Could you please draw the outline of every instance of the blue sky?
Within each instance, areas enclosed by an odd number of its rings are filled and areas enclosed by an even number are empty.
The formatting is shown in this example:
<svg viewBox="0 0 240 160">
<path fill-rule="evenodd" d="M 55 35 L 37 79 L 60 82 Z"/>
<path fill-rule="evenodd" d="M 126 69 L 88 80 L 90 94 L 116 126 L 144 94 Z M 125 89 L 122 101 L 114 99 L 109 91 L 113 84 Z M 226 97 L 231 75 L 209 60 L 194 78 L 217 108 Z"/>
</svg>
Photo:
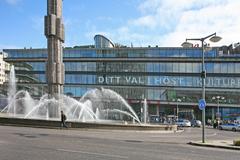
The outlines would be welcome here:
<svg viewBox="0 0 240 160">
<path fill-rule="evenodd" d="M 147 0 L 63 0 L 63 15 L 65 26 L 65 46 L 85 45 L 94 43 L 93 38 L 95 34 L 102 34 L 108 37 L 114 42 L 130 46 L 131 42 L 135 46 L 146 46 L 150 45 L 167 46 L 179 46 L 183 42 L 185 38 L 199 38 L 210 34 L 216 32 L 223 38 L 222 41 L 214 45 L 227 45 L 240 41 L 240 20 L 239 16 L 240 0 Z M 0 49 L 9 48 L 21 48 L 26 47 L 41 48 L 46 47 L 46 39 L 44 35 L 44 26 L 43 18 L 46 13 L 46 0 L 0 0 L 0 17 L 1 21 L 0 32 Z"/>
</svg>

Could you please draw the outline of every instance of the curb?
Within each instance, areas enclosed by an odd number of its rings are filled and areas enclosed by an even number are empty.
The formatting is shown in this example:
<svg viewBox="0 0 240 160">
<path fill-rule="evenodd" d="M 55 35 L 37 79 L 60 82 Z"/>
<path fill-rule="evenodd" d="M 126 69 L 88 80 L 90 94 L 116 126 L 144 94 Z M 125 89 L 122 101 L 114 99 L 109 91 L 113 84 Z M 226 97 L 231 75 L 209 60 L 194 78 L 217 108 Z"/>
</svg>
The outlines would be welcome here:
<svg viewBox="0 0 240 160">
<path fill-rule="evenodd" d="M 226 149 L 236 150 L 240 150 L 240 147 L 234 146 L 228 146 L 218 145 L 206 143 L 194 142 L 188 142 L 190 143 L 186 143 L 188 144 L 196 146 L 207 147 L 219 148 Z"/>
</svg>

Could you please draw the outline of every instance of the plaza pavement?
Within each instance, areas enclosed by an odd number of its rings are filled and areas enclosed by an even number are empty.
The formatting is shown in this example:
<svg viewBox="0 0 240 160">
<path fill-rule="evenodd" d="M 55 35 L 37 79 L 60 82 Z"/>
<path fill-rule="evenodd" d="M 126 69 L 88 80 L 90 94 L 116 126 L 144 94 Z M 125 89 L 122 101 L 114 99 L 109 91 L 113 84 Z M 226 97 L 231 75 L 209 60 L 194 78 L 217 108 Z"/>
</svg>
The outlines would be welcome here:
<svg viewBox="0 0 240 160">
<path fill-rule="evenodd" d="M 233 143 L 233 139 L 226 139 L 222 140 L 217 139 L 213 140 L 208 140 L 204 143 L 203 143 L 200 141 L 189 141 L 188 144 L 191 145 L 205 147 L 221 148 L 225 149 L 240 150 L 240 146 L 234 146 Z M 180 128 L 176 131 L 172 130 L 139 130 L 135 130 L 135 132 L 141 132 L 154 133 L 165 134 L 176 133 L 185 132 L 183 131 L 187 128 Z M 19 126 L 26 127 L 40 128 L 53 129 L 59 129 L 59 127 L 45 126 L 38 126 L 34 125 L 28 126 L 20 125 Z M 68 130 L 78 130 L 78 128 L 68 128 Z M 214 130 L 216 130 L 209 126 L 206 127 L 206 128 Z M 102 129 L 100 128 L 95 128 L 100 130 Z M 240 131 L 239 133 L 239 140 L 240 138 Z M 127 133 L 128 131 L 128 129 L 125 130 Z M 124 132 L 125 131 L 123 130 L 120 132 Z M 13 125 L 13 126 L 17 126 L 19 125 Z M 10 124 L 6 124 L 7 126 Z M 3 125 L 5 124 L 0 124 Z M 231 132 L 230 130 L 229 132 Z"/>
<path fill-rule="evenodd" d="M 233 146 L 233 140 L 235 139 L 212 139 L 210 140 L 206 140 L 205 144 L 200 141 L 189 141 L 188 144 L 196 146 L 206 147 L 221 148 L 225 149 L 240 150 L 240 146 Z M 168 134 L 176 132 L 178 133 L 183 132 L 187 128 L 180 128 L 180 129 L 176 131 L 170 130 L 150 130 L 146 131 L 142 130 L 136 130 L 136 132 L 144 132 L 151 133 Z M 26 127 L 42 128 L 53 129 L 59 129 L 59 127 L 47 126 L 43 126 L 31 125 L 29 126 L 25 126 Z M 214 129 L 210 126 L 206 126 L 207 129 L 213 130 L 217 130 L 218 129 Z M 78 130 L 78 128 L 69 128 L 69 130 Z M 14 124 L 16 125 L 14 126 L 23 126 L 25 125 Z M 11 126 L 13 124 L 0 124 L 3 125 L 9 125 Z M 237 133 L 239 133 L 239 138 L 237 139 L 240 139 L 240 132 Z M 124 132 L 124 130 L 120 131 L 123 132 Z M 230 132 L 232 131 L 228 131 L 226 132 Z M 128 131 L 128 129 L 125 130 Z M 100 129 L 102 128 L 97 128 Z M 0 116 L 1 118 L 1 114 Z"/>
<path fill-rule="evenodd" d="M 239 150 L 233 150 L 218 148 L 213 148 L 188 145 L 187 142 L 196 142 L 201 140 L 201 128 L 185 128 L 174 133 L 169 131 L 150 131 L 116 130 L 94 129 L 88 129 L 84 128 L 76 129 L 54 129 L 29 127 L 3 126 L 0 125 L 0 160 L 41 160 L 45 159 L 72 160 L 86 159 L 99 160 L 105 159 L 106 160 L 120 160 L 124 159 L 139 160 L 202 160 L 210 159 L 211 160 L 234 160 L 239 159 Z M 222 131 L 214 129 L 206 128 L 206 142 L 218 140 L 226 141 L 238 138 L 240 132 Z"/>
</svg>

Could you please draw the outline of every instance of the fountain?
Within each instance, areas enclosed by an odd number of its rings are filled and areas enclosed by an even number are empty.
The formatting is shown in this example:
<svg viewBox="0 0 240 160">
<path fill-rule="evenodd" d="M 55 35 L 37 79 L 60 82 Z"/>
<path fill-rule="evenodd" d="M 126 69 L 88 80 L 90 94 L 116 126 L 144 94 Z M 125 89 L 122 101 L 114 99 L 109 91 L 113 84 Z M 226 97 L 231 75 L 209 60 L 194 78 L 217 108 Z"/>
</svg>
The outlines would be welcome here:
<svg viewBox="0 0 240 160">
<path fill-rule="evenodd" d="M 9 78 L 8 94 L 8 108 L 7 106 L 8 112 L 15 112 L 15 108 L 16 109 L 14 106 L 16 105 L 14 105 L 12 100 L 13 100 L 16 93 L 16 83 L 15 72 L 14 65 L 12 65 L 10 69 Z"/>
<path fill-rule="evenodd" d="M 85 93 L 79 101 L 73 98 L 69 97 L 65 95 L 61 95 L 58 100 L 54 98 L 49 98 L 47 94 L 42 96 L 39 100 L 34 100 L 27 91 L 20 91 L 16 92 L 16 81 L 14 67 L 12 65 L 9 78 L 8 105 L 1 111 L 2 113 L 6 112 L 8 116 L 25 118 L 26 119 L 42 119 L 46 120 L 55 119 L 59 119 L 60 111 L 63 110 L 67 117 L 69 121 L 90 122 L 105 122 L 114 123 L 128 121 L 132 121 L 140 123 L 140 121 L 136 114 L 132 108 L 120 95 L 113 91 L 109 89 L 101 88 L 94 89 L 89 91 Z"/>
<path fill-rule="evenodd" d="M 53 97 L 49 98 L 48 94 L 43 95 L 39 100 L 33 99 L 27 91 L 20 90 L 16 92 L 16 81 L 14 67 L 12 67 L 9 76 L 8 104 L 1 112 L 0 123 L 20 124 L 24 124 L 42 126 L 50 126 L 54 127 L 58 126 L 60 118 L 60 111 L 63 110 L 67 117 L 68 123 L 73 127 L 100 128 L 131 129 L 164 130 L 177 130 L 173 126 L 167 125 L 154 125 L 154 126 L 147 124 L 147 117 L 148 113 L 147 108 L 147 101 L 148 100 L 144 99 L 143 106 L 143 120 L 144 124 L 143 126 L 138 117 L 130 105 L 126 102 L 124 98 L 112 90 L 103 88 L 98 88 L 87 91 L 79 100 L 69 97 L 65 95 L 60 95 L 57 100 Z"/>
<path fill-rule="evenodd" d="M 145 97 L 143 104 L 143 121 L 145 125 L 148 121 L 148 109 L 147 100 Z"/>
</svg>

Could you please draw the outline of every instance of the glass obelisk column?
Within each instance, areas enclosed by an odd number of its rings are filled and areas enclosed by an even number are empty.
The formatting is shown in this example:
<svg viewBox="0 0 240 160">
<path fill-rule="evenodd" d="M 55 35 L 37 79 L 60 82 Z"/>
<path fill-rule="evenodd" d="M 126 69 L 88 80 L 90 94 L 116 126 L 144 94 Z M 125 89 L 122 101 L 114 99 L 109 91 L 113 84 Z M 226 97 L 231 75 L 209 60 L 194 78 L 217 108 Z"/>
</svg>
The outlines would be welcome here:
<svg viewBox="0 0 240 160">
<path fill-rule="evenodd" d="M 63 53 L 63 49 L 62 44 L 64 41 L 64 27 L 62 17 L 62 0 L 47 0 L 47 14 L 45 17 L 45 35 L 47 39 L 48 56 L 47 60 L 46 69 L 46 76 L 48 87 L 48 93 L 49 97 L 59 99 L 61 94 L 63 93 L 64 75 Z M 55 116 L 55 114 L 58 114 L 59 107 L 54 112 L 53 110 L 52 116 Z"/>
</svg>

